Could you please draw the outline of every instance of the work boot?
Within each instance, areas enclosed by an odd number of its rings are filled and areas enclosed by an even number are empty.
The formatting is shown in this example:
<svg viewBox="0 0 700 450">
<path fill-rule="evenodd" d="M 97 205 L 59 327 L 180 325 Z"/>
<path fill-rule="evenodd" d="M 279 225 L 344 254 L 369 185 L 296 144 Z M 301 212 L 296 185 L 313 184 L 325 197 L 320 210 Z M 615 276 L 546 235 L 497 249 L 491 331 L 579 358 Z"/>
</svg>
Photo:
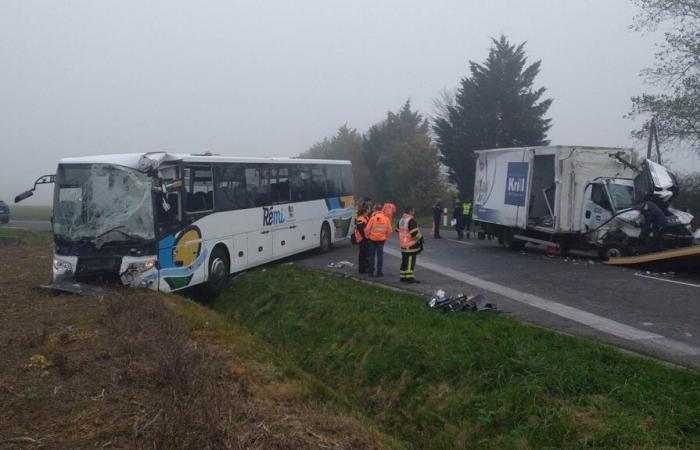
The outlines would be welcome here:
<svg viewBox="0 0 700 450">
<path fill-rule="evenodd" d="M 384 276 L 383 272 L 379 271 L 378 271 L 375 276 L 378 277 L 382 277 Z"/>
<path fill-rule="evenodd" d="M 414 278 L 413 278 L 406 279 L 406 282 L 412 284 L 418 284 L 422 283 L 418 280 Z"/>
</svg>

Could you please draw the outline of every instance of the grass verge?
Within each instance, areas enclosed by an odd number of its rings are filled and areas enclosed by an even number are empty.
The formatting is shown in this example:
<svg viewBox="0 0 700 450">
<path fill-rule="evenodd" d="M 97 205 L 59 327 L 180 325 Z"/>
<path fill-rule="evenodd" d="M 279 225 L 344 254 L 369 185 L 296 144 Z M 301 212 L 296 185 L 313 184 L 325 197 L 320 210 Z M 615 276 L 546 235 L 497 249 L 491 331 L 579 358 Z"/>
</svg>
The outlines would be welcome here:
<svg viewBox="0 0 700 450">
<path fill-rule="evenodd" d="M 14 220 L 32 220 L 49 221 L 52 213 L 52 206 L 39 206 L 17 205 L 10 205 L 11 217 Z"/>
<path fill-rule="evenodd" d="M 226 321 L 212 311 L 183 298 L 143 290 L 115 289 L 100 297 L 59 296 L 36 287 L 50 280 L 51 248 L 48 233 L 34 233 L 47 239 L 44 243 L 3 245 L 0 249 L 5 264 L 0 275 L 0 448 L 71 448 L 286 449 L 342 448 L 347 449 L 402 448 L 400 443 L 378 431 L 370 421 L 358 414 L 349 414 L 330 389 L 298 368 L 289 358 L 240 327 Z"/>
<path fill-rule="evenodd" d="M 419 297 L 293 267 L 278 267 L 255 271 L 237 279 L 232 287 L 219 299 L 215 309 L 248 327 L 252 332 L 288 354 L 306 371 L 318 376 L 382 425 L 386 431 L 418 448 L 648 448 L 669 447 L 692 448 L 700 446 L 700 374 L 629 355 L 596 343 L 527 326 L 507 317 L 477 314 L 446 315 L 425 309 Z"/>
</svg>

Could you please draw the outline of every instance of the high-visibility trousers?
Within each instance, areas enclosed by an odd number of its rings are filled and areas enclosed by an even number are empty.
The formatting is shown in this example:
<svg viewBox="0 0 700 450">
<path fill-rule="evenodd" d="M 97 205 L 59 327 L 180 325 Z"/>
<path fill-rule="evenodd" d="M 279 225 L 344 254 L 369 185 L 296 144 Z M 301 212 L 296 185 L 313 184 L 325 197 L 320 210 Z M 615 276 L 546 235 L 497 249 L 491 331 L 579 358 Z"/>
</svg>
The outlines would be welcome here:
<svg viewBox="0 0 700 450">
<path fill-rule="evenodd" d="M 400 271 L 400 279 L 413 279 L 417 255 L 418 255 L 418 252 L 401 252 L 402 256 L 402 259 Z"/>
</svg>

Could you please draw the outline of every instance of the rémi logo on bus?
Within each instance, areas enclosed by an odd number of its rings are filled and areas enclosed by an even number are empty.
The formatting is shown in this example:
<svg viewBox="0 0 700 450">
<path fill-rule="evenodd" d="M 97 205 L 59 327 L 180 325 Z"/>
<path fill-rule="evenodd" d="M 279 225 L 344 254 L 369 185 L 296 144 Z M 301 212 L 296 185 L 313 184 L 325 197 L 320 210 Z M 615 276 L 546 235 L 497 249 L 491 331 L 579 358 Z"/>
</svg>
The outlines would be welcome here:
<svg viewBox="0 0 700 450">
<path fill-rule="evenodd" d="M 285 223 L 286 219 L 284 214 L 282 210 L 276 209 L 272 207 L 263 207 L 263 226 L 268 226 L 277 225 Z"/>
</svg>

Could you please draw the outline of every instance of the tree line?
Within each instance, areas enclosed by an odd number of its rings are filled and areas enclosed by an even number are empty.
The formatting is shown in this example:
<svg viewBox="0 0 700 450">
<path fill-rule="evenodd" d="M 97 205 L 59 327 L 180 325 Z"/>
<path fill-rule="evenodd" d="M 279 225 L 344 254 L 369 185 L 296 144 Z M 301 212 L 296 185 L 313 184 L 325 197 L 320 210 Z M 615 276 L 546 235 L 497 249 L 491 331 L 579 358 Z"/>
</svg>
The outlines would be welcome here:
<svg viewBox="0 0 700 450">
<path fill-rule="evenodd" d="M 430 121 L 412 108 L 408 101 L 395 112 L 389 111 L 383 120 L 362 133 L 346 125 L 341 126 L 335 136 L 323 139 L 301 155 L 307 157 L 350 159 L 354 165 L 356 193 L 378 199 L 389 199 L 401 205 L 411 204 L 424 214 L 437 198 L 446 199 L 452 191 L 460 199 L 472 199 L 476 158 L 473 150 L 492 148 L 547 145 L 551 119 L 545 117 L 553 101 L 544 97 L 546 88 L 535 86 L 535 80 L 540 71 L 541 61 L 528 64 L 524 43 L 512 45 L 505 36 L 492 40 L 487 58 L 481 63 L 469 60 L 467 73 L 453 92 L 437 100 L 438 112 Z M 654 94 L 643 93 L 631 99 L 632 106 L 627 118 L 634 119 L 655 117 L 665 155 L 670 154 L 672 145 L 700 156 L 700 0 L 633 0 L 641 11 L 633 20 L 633 29 L 641 33 L 664 28 L 664 40 L 659 47 L 655 66 L 644 70 L 641 75 L 658 89 Z M 700 217 L 700 174 L 692 173 L 679 175 L 684 194 L 678 200 Z M 643 142 L 650 133 L 647 124 L 631 133 Z"/>
<path fill-rule="evenodd" d="M 475 161 L 474 150 L 500 147 L 548 145 L 547 134 L 552 122 L 545 116 L 553 100 L 543 98 L 545 87 L 534 88 L 535 79 L 540 70 L 541 60 L 528 65 L 524 44 L 512 45 L 505 36 L 493 40 L 487 58 L 483 63 L 469 62 L 469 72 L 461 81 L 454 94 L 438 102 L 438 112 L 432 121 L 413 109 L 409 100 L 396 111 L 389 111 L 384 119 L 361 133 L 345 124 L 340 127 L 334 136 L 325 138 L 300 155 L 300 157 L 351 160 L 353 164 L 355 191 L 357 195 L 380 200 L 389 200 L 401 206 L 413 205 L 419 213 L 427 213 L 437 199 L 441 199 L 444 206 L 450 197 L 472 201 Z"/>
</svg>

